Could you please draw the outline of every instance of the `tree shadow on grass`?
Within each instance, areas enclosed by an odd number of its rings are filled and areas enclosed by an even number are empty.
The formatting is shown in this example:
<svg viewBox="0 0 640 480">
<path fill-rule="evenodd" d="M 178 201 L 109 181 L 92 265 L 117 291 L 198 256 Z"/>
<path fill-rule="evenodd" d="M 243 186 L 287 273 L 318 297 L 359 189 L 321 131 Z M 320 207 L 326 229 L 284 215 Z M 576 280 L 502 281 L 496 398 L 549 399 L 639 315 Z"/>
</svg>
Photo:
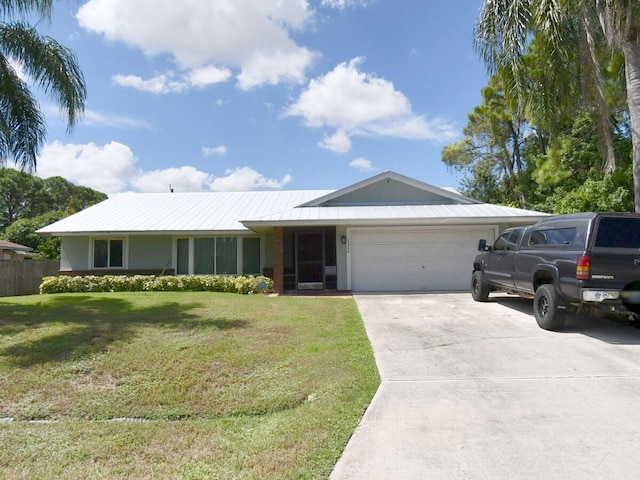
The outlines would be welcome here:
<svg viewBox="0 0 640 480">
<path fill-rule="evenodd" d="M 0 336 L 11 336 L 23 334 L 26 330 L 48 328 L 52 332 L 0 349 L 0 356 L 8 357 L 11 363 L 23 367 L 42 363 L 63 361 L 103 351 L 113 342 L 124 341 L 139 335 L 141 327 L 153 327 L 177 330 L 190 330 L 196 328 L 209 328 L 223 330 L 247 328 L 250 322 L 242 319 L 211 319 L 203 318 L 193 312 L 204 305 L 196 303 L 164 302 L 160 301 L 153 306 L 141 308 L 139 304 L 120 298 L 99 297 L 88 295 L 60 295 L 48 299 L 44 302 L 31 304 L 0 303 Z"/>
</svg>

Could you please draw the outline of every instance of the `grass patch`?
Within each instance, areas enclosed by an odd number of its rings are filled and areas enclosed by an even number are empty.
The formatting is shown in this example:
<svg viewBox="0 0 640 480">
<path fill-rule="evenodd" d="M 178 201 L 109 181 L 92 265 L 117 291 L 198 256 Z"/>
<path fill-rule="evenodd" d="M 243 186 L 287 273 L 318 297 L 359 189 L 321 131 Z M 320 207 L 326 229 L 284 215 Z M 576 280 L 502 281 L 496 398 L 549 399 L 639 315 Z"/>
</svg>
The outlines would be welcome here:
<svg viewBox="0 0 640 480">
<path fill-rule="evenodd" d="M 0 423 L 0 477 L 13 478 L 201 478 L 240 479 L 273 478 L 326 478 L 330 472 L 379 384 L 372 352 L 354 301 L 348 298 L 272 297 L 201 292 L 123 293 L 48 295 L 0 299 L 0 418 L 14 419 Z"/>
</svg>

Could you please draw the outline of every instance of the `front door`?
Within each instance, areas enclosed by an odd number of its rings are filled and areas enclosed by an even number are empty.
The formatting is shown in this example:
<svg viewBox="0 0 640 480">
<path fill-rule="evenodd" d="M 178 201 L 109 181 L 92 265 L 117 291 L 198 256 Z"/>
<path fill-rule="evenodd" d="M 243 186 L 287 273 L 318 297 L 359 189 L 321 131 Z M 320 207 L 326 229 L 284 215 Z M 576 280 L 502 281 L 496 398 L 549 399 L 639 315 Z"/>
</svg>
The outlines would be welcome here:
<svg viewBox="0 0 640 480">
<path fill-rule="evenodd" d="M 297 271 L 298 289 L 324 289 L 324 231 L 312 231 L 310 232 L 298 232 L 296 245 L 297 253 Z"/>
</svg>

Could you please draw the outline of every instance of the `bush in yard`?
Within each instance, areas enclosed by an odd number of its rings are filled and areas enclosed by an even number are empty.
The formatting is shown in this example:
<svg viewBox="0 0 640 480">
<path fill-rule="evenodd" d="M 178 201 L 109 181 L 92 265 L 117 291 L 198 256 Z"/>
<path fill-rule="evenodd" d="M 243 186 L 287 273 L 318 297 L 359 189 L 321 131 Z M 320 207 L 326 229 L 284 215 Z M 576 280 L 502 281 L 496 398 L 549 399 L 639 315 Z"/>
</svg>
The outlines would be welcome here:
<svg viewBox="0 0 640 480">
<path fill-rule="evenodd" d="M 238 276 L 204 275 L 192 276 L 114 275 L 97 276 L 93 275 L 81 276 L 63 276 L 45 277 L 40 286 L 40 294 L 55 293 L 118 292 L 131 291 L 203 291 L 248 294 L 266 293 L 273 291 L 273 280 L 263 276 Z"/>
</svg>

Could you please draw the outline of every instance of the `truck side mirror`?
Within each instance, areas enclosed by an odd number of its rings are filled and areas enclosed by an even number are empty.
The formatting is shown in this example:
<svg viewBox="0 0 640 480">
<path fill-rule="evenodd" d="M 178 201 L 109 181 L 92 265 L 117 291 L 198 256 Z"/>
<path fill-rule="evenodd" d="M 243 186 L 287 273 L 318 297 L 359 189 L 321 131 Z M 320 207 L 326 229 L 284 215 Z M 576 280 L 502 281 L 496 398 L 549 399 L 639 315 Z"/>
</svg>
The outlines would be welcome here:
<svg viewBox="0 0 640 480">
<path fill-rule="evenodd" d="M 478 251 L 489 251 L 491 250 L 491 246 L 487 246 L 487 243 L 485 239 L 481 239 L 478 244 Z"/>
</svg>

